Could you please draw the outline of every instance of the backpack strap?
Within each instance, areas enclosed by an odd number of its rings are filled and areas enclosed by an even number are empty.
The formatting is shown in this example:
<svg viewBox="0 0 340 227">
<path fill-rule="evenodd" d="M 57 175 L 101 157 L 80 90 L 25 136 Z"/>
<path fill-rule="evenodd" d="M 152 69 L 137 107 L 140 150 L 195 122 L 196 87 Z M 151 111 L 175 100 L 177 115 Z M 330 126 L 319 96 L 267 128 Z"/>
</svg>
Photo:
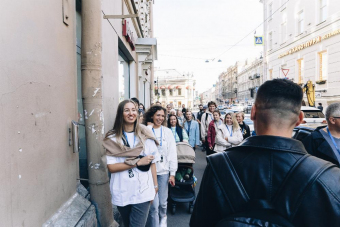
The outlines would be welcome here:
<svg viewBox="0 0 340 227">
<path fill-rule="evenodd" d="M 225 198 L 228 202 L 231 209 L 233 213 L 241 211 L 248 202 L 249 201 L 249 197 L 242 184 L 233 166 L 229 157 L 226 152 L 222 152 L 212 156 L 208 156 L 207 159 L 208 163 L 209 163 L 223 194 Z M 227 194 L 226 189 L 229 189 Z"/>
<path fill-rule="evenodd" d="M 331 163 L 322 160 L 308 154 L 305 154 L 302 158 L 298 160 L 294 166 L 289 172 L 274 196 L 272 202 L 276 208 L 281 214 L 285 214 L 291 220 L 289 221 L 293 220 L 301 204 L 304 197 L 305 192 L 309 189 L 320 176 L 324 172 L 329 169 L 335 167 L 335 165 Z M 284 204 L 284 206 L 281 205 Z"/>
<path fill-rule="evenodd" d="M 317 158 L 308 154 L 301 157 L 290 170 L 271 201 L 265 200 L 251 200 L 248 195 L 237 174 L 228 155 L 228 152 L 223 152 L 207 158 L 208 161 L 224 196 L 228 202 L 231 208 L 233 213 L 251 209 L 272 209 L 277 211 L 281 214 L 284 214 L 292 221 L 301 203 L 305 193 L 319 177 L 322 173 L 331 168 L 335 167 L 335 165 Z M 228 194 L 226 190 L 226 189 L 228 189 Z"/>
</svg>

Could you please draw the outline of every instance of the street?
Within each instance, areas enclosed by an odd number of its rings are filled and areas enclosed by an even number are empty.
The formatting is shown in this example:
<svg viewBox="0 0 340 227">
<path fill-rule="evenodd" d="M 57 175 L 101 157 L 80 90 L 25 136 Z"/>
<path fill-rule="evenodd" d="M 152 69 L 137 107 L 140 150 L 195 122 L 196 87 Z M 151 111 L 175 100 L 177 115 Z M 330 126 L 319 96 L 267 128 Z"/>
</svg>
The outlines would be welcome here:
<svg viewBox="0 0 340 227">
<path fill-rule="evenodd" d="M 177 206 L 175 215 L 174 216 L 171 212 L 171 207 L 169 203 L 168 205 L 168 227 L 188 227 L 189 225 L 191 214 L 188 213 L 188 203 L 178 203 Z M 194 175 L 197 177 L 198 181 L 196 187 L 196 195 L 197 195 L 206 165 L 206 155 L 204 151 L 203 153 L 200 146 L 196 151 L 196 162 L 194 165 Z"/>
</svg>

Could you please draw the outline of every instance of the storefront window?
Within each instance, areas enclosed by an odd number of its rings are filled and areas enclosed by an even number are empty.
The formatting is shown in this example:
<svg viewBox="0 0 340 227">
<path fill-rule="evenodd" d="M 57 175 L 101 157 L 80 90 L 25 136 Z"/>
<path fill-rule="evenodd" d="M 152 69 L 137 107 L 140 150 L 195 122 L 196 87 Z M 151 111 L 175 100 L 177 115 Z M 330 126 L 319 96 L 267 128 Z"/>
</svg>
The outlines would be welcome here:
<svg viewBox="0 0 340 227">
<path fill-rule="evenodd" d="M 165 93 L 165 89 L 162 89 L 162 96 L 163 96 L 167 95 Z"/>
<path fill-rule="evenodd" d="M 325 80 L 327 80 L 328 68 L 328 62 L 327 53 L 325 50 L 324 52 L 320 52 L 319 55 L 319 79 L 320 81 Z"/>
<path fill-rule="evenodd" d="M 131 98 L 130 97 L 130 73 L 129 62 L 126 56 L 120 51 L 119 50 L 118 61 L 118 74 L 119 82 L 118 80 L 119 96 L 119 102 L 123 101 L 123 100 Z"/>
<path fill-rule="evenodd" d="M 298 67 L 298 84 L 302 84 L 303 83 L 304 71 L 304 61 L 303 59 L 299 59 L 298 61 L 297 59 Z"/>
<path fill-rule="evenodd" d="M 178 91 L 178 95 L 182 95 L 181 92 L 182 94 L 181 89 L 182 88 L 179 88 Z"/>
</svg>

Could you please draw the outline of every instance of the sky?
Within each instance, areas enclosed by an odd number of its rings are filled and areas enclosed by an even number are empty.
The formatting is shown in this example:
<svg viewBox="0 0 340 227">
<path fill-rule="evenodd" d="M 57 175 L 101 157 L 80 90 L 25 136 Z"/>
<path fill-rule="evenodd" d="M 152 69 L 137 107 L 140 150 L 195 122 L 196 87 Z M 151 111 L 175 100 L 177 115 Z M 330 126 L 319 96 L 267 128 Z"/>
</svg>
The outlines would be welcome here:
<svg viewBox="0 0 340 227">
<path fill-rule="evenodd" d="M 263 35 L 263 28 L 261 25 L 263 21 L 263 4 L 256 0 L 155 0 L 153 8 L 154 16 L 154 36 L 157 40 L 158 59 L 155 63 L 155 70 L 175 69 L 184 74 L 192 73 L 196 79 L 196 89 L 200 93 L 212 87 L 216 82 L 220 74 L 237 61 L 243 61 L 249 58 L 260 57 L 263 50 L 263 46 L 254 46 L 254 32 L 256 28 L 256 35 Z M 240 41 L 242 41 L 232 48 L 230 48 Z M 220 58 L 223 62 L 217 62 Z M 204 62 L 208 59 L 209 63 Z"/>
</svg>

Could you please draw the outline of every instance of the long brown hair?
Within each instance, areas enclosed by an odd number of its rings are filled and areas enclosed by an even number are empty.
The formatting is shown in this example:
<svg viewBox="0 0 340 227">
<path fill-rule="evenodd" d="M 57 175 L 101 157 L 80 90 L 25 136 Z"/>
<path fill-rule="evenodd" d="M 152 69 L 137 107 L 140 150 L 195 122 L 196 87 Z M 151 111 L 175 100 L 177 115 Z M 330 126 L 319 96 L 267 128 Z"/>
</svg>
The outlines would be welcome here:
<svg viewBox="0 0 340 227">
<path fill-rule="evenodd" d="M 233 125 L 233 131 L 236 132 L 236 131 L 241 129 L 239 129 L 240 127 L 236 119 L 235 114 L 229 112 L 228 114 L 227 112 L 224 118 L 224 124 L 226 124 L 226 118 L 229 114 L 231 116 Z"/>
<path fill-rule="evenodd" d="M 116 139 L 117 143 L 123 148 L 124 145 L 121 142 L 121 140 L 123 136 L 124 125 L 125 123 L 123 114 L 124 112 L 125 105 L 128 103 L 133 103 L 136 107 L 136 111 L 137 117 L 135 122 L 134 123 L 134 131 L 135 135 L 139 138 L 139 140 L 143 145 L 144 147 L 144 141 L 142 140 L 141 133 L 141 129 L 139 125 L 139 119 L 138 114 L 137 105 L 134 101 L 130 100 L 125 100 L 121 102 L 120 102 L 118 106 L 115 120 L 114 124 L 113 129 L 109 130 L 106 135 L 105 138 L 107 138 L 113 134 Z"/>
</svg>

